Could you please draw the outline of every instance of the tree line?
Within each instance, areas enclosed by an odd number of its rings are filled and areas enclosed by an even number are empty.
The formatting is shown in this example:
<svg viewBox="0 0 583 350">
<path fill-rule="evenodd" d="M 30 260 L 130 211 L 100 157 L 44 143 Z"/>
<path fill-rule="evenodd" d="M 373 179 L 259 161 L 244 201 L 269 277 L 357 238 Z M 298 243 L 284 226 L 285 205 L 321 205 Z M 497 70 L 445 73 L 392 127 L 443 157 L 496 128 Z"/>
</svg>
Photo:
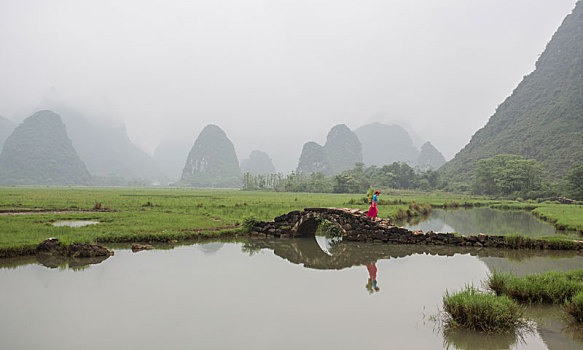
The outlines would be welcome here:
<svg viewBox="0 0 583 350">
<path fill-rule="evenodd" d="M 527 159 L 519 155 L 501 154 L 494 157 L 480 160 L 474 174 L 472 184 L 452 183 L 439 171 L 428 170 L 424 171 L 414 168 L 403 162 L 397 162 L 380 167 L 374 166 L 366 167 L 361 161 L 352 168 L 334 176 L 326 176 L 320 172 L 309 174 L 294 171 L 286 175 L 280 173 L 274 174 L 253 175 L 246 172 L 243 177 L 243 190 L 267 190 L 291 192 L 336 193 L 366 193 L 369 188 L 399 189 L 424 191 L 439 190 L 455 192 L 467 192 L 494 197 L 531 199 L 558 196 L 567 196 L 574 199 L 583 200 L 583 164 L 576 164 L 562 182 L 549 182 L 545 168 L 535 159 Z"/>
</svg>

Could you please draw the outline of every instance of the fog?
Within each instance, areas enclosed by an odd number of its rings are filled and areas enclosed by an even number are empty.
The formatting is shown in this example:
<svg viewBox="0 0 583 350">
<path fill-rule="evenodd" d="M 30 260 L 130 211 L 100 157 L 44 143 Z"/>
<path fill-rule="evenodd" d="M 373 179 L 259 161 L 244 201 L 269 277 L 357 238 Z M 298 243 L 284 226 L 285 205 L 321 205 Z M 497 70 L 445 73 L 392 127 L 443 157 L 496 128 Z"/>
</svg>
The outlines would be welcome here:
<svg viewBox="0 0 583 350">
<path fill-rule="evenodd" d="M 576 0 L 310 0 L 243 0 L 174 1 L 132 0 L 71 1 L 0 0 L 0 115 L 15 120 L 21 120 L 34 112 L 52 86 L 64 102 L 105 123 L 124 123 L 131 140 L 151 154 L 163 140 L 185 138 L 190 144 L 207 123 L 218 124 L 234 142 L 240 161 L 256 148 L 268 152 L 278 170 L 288 171 L 296 167 L 303 143 L 309 141 L 324 142 L 327 133 L 334 124 L 344 123 L 353 129 L 371 122 L 397 123 L 415 132 L 421 141 L 429 140 L 450 160 L 484 124 L 525 75 L 531 72 L 538 57 L 564 18 L 574 7 Z"/>
</svg>

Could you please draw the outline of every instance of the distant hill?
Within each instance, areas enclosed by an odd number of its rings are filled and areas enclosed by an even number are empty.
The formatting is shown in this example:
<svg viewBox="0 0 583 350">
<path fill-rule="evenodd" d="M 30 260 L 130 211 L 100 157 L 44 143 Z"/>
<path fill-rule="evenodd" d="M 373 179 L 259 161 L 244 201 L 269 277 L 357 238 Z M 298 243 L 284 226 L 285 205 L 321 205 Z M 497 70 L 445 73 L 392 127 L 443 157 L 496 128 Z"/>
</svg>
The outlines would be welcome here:
<svg viewBox="0 0 583 350">
<path fill-rule="evenodd" d="M 320 145 L 315 142 L 308 142 L 303 145 L 301 154 L 298 165 L 297 171 L 306 174 L 321 172 L 326 175 L 331 175 L 332 171 L 330 167 L 328 158 L 323 146 Z"/>
<path fill-rule="evenodd" d="M 442 167 L 443 172 L 452 180 L 469 182 L 476 167 L 478 160 L 492 157 L 498 154 L 517 154 L 540 161 L 547 170 L 552 178 L 560 178 L 577 162 L 583 162 L 583 2 L 579 1 L 571 14 L 567 16 L 536 63 L 536 69 L 524 78 L 510 96 L 501 104 L 485 126 L 474 134 L 470 142 L 449 162 Z"/>
<path fill-rule="evenodd" d="M 345 170 L 352 169 L 357 162 L 362 162 L 363 160 L 362 145 L 356 134 L 352 131 L 344 124 L 338 124 L 329 131 L 324 148 L 328 158 L 329 164 L 333 174 L 338 174 Z"/>
<path fill-rule="evenodd" d="M 254 175 L 263 174 L 271 174 L 275 173 L 275 168 L 273 164 L 271 159 L 267 153 L 257 150 L 253 150 L 248 159 L 241 160 L 241 171 L 244 173 L 250 173 Z"/>
<path fill-rule="evenodd" d="M 421 151 L 417 163 L 418 168 L 424 171 L 431 170 L 436 170 L 440 168 L 446 161 L 442 153 L 437 150 L 430 142 L 427 142 L 421 146 Z"/>
<path fill-rule="evenodd" d="M 85 165 L 81 160 L 72 145 L 60 116 L 51 111 L 43 110 L 25 119 L 6 140 L 0 156 L 0 184 L 5 185 L 84 185 L 89 183 L 90 176 Z"/>
<path fill-rule="evenodd" d="M 314 142 L 304 143 L 297 170 L 305 174 L 310 174 L 316 172 L 321 172 L 327 175 L 333 175 L 338 174 L 345 170 L 352 169 L 357 162 L 362 162 L 362 146 L 356 134 L 343 124 L 340 124 L 335 126 L 329 131 L 325 145 L 321 146 Z"/>
<path fill-rule="evenodd" d="M 161 179 L 165 177 L 159 166 L 149 155 L 132 143 L 123 126 L 116 126 L 106 123 L 97 123 L 90 120 L 82 113 L 63 104 L 54 102 L 49 104 L 51 108 L 61 115 L 76 150 L 92 175 L 121 177 L 127 179 Z"/>
<path fill-rule="evenodd" d="M 188 156 L 182 175 L 182 179 L 177 184 L 183 186 L 206 187 L 240 187 L 242 184 L 242 176 L 241 172 L 233 144 L 228 138 L 224 131 L 217 126 L 210 124 L 203 129 L 196 140 Z"/>
<path fill-rule="evenodd" d="M 416 166 L 420 155 L 419 151 L 414 145 L 413 141 L 407 131 L 399 125 L 388 125 L 377 122 L 365 125 L 355 130 L 355 132 L 362 144 L 363 156 L 364 163 L 368 166 L 372 165 L 381 166 L 391 164 L 394 162 L 404 162 L 412 166 Z"/>
<path fill-rule="evenodd" d="M 15 127 L 15 124 L 11 121 L 1 116 L 0 117 L 0 152 L 2 149 L 3 145 L 5 141 L 10 135 L 13 131 Z"/>
</svg>

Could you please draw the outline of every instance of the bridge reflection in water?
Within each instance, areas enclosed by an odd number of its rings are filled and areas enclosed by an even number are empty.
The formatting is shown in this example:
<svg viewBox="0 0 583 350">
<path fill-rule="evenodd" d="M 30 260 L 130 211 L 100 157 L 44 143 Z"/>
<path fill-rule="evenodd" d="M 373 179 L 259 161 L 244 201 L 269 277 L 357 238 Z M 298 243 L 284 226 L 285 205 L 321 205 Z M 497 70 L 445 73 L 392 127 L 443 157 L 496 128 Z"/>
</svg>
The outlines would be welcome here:
<svg viewBox="0 0 583 350">
<path fill-rule="evenodd" d="M 338 270 L 356 266 L 363 266 L 379 260 L 401 258 L 418 254 L 423 254 L 443 256 L 453 256 L 457 254 L 468 254 L 479 259 L 492 271 L 512 272 L 520 275 L 530 273 L 538 273 L 553 270 L 564 270 L 583 269 L 583 256 L 573 251 L 515 250 L 507 249 L 443 246 L 409 245 L 338 241 L 330 240 L 326 248 L 327 252 L 323 250 L 315 237 L 307 237 L 305 238 L 279 239 L 251 239 L 243 245 L 243 251 L 251 253 L 264 249 L 272 250 L 274 254 L 294 264 L 300 264 L 307 268 L 322 270 Z"/>
</svg>

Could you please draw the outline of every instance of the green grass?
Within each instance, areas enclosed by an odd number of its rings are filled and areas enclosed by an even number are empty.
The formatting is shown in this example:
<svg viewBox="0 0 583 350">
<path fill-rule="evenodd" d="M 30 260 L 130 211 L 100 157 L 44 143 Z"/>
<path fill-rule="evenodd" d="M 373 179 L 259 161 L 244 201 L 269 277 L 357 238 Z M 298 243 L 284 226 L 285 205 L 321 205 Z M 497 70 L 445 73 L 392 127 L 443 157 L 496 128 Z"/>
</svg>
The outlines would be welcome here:
<svg viewBox="0 0 583 350">
<path fill-rule="evenodd" d="M 550 222 L 557 228 L 563 230 L 574 230 L 583 233 L 583 206 L 579 205 L 559 205 L 552 203 L 542 203 L 541 205 L 532 211 L 533 215 Z"/>
<path fill-rule="evenodd" d="M 518 305 L 515 301 L 505 296 L 498 296 L 493 294 L 482 292 L 471 286 L 467 286 L 463 290 L 453 294 L 446 293 L 443 298 L 444 310 L 448 316 L 446 323 L 448 327 L 457 328 L 459 327 L 489 333 L 501 333 L 512 332 L 524 325 L 523 317 L 524 309 Z"/>
<path fill-rule="evenodd" d="M 238 227 L 248 218 L 265 221 L 294 210 L 301 210 L 308 207 L 348 207 L 366 210 L 369 206 L 365 195 L 263 192 L 203 189 L 76 188 L 72 187 L 0 187 L 0 212 L 57 211 L 31 215 L 0 215 L 0 250 L 15 255 L 17 251 L 25 253 L 47 237 L 57 237 L 65 243 L 77 242 L 91 243 L 183 240 L 200 236 L 209 237 L 243 232 L 245 227 Z M 421 215 L 430 211 L 431 207 L 482 206 L 510 205 L 514 207 L 540 205 L 536 210 L 545 214 L 536 214 L 551 220 L 555 220 L 562 225 L 569 221 L 568 227 L 583 227 L 583 207 L 546 203 L 537 204 L 508 201 L 489 200 L 485 197 L 437 192 L 427 193 L 390 190 L 383 192 L 379 206 L 379 217 L 395 219 Z M 97 220 L 100 224 L 76 228 L 51 226 L 53 222 L 63 220 Z M 58 211 L 92 211 L 98 202 L 109 211 L 78 213 L 66 213 Z"/>
<path fill-rule="evenodd" d="M 493 290 L 498 295 L 505 295 L 520 302 L 533 303 L 561 304 L 571 299 L 576 294 L 583 290 L 583 269 L 564 273 L 562 272 L 552 271 L 542 274 L 535 274 L 522 277 L 517 277 L 510 274 L 505 274 L 496 272 L 489 276 L 487 283 L 489 288 Z"/>
<path fill-rule="evenodd" d="M 552 236 L 530 237 L 523 235 L 513 234 L 511 235 L 505 235 L 504 238 L 505 243 L 508 248 L 518 249 L 519 248 L 536 249 L 541 247 L 541 244 L 545 249 L 566 250 L 578 250 L 578 244 L 574 242 L 572 237 L 564 236 L 559 234 Z"/>
<path fill-rule="evenodd" d="M 90 188 L 0 187 L 0 212 L 58 211 L 32 215 L 0 215 L 0 250 L 15 252 L 26 247 L 33 247 L 46 238 L 57 237 L 66 244 L 72 242 L 93 243 L 183 240 L 199 236 L 216 236 L 243 232 L 245 222 L 249 227 L 249 220 L 259 220 L 268 221 L 279 215 L 309 207 L 347 207 L 368 209 L 368 203 L 352 204 L 359 196 L 344 194 L 324 194 L 257 192 L 230 190 L 172 189 Z M 379 216 L 393 218 L 408 210 L 413 215 L 420 215 L 407 204 L 379 205 Z M 95 220 L 101 223 L 77 228 L 52 226 L 52 222 L 64 220 Z M 100 202 L 102 208 L 109 207 L 108 211 L 79 213 L 67 213 L 59 211 L 91 211 Z"/>
</svg>

